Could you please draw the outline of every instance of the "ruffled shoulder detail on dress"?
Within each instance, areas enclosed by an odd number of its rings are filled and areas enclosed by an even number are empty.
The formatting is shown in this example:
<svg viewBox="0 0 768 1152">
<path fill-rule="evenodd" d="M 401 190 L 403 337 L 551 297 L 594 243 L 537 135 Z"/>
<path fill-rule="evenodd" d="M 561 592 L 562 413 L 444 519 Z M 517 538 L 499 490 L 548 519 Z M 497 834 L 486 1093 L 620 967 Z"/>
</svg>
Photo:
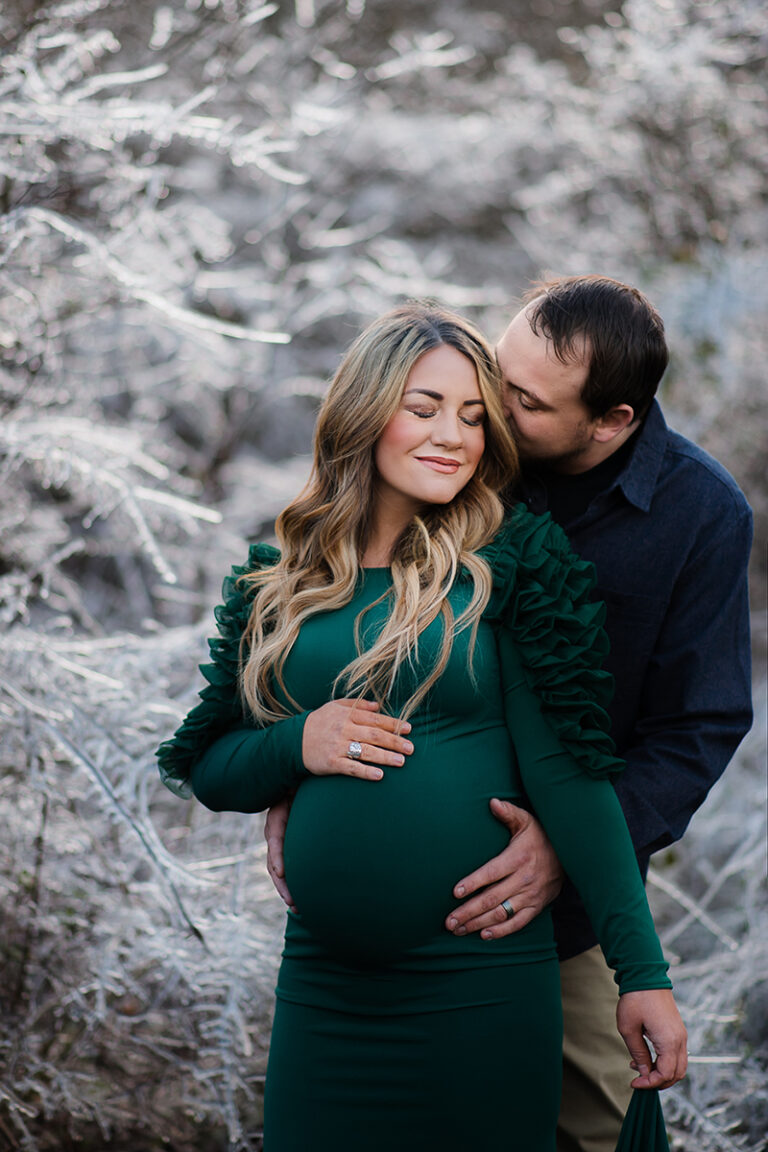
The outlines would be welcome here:
<svg viewBox="0 0 768 1152">
<path fill-rule="evenodd" d="M 499 533 L 481 553 L 491 566 L 494 587 L 484 618 L 510 631 L 523 663 L 528 683 L 541 700 L 544 711 L 562 743 L 590 776 L 607 777 L 623 771 L 624 762 L 615 755 L 607 709 L 613 690 L 613 677 L 601 666 L 610 646 L 604 629 L 605 605 L 593 599 L 595 584 L 594 565 L 576 557 L 564 532 L 548 515 L 534 516 L 522 503 L 512 508 Z"/>
<path fill-rule="evenodd" d="M 189 779 L 193 764 L 209 744 L 233 725 L 245 723 L 238 688 L 238 678 L 240 662 L 240 642 L 250 614 L 253 591 L 250 586 L 239 582 L 239 577 L 274 566 L 280 559 L 279 549 L 260 543 L 250 546 L 247 564 L 233 567 L 221 586 L 223 603 L 214 609 L 219 635 L 207 641 L 213 662 L 198 666 L 207 683 L 199 693 L 200 701 L 187 715 L 171 739 L 161 744 L 156 753 L 160 775 L 163 782 L 176 795 L 187 798 L 192 795 Z"/>
</svg>

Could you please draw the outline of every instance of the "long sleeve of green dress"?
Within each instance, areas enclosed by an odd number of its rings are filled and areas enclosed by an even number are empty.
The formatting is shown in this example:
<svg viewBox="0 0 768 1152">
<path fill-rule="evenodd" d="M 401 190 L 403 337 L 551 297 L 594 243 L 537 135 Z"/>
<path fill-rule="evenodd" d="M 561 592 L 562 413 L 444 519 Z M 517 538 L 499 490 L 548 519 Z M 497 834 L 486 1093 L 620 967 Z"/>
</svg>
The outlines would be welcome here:
<svg viewBox="0 0 768 1152">
<path fill-rule="evenodd" d="M 534 517 L 519 505 L 486 553 L 494 577 L 494 590 L 486 615 L 496 622 L 506 723 L 516 749 L 524 790 L 564 869 L 580 893 L 601 946 L 622 992 L 671 987 L 628 829 L 611 780 L 624 769 L 610 740 L 607 707 L 614 685 L 602 666 L 609 642 L 603 629 L 605 606 L 594 600 L 594 567 L 575 556 L 563 531 L 547 517 Z"/>
<path fill-rule="evenodd" d="M 540 700 L 528 686 L 522 661 L 510 635 L 501 633 L 500 650 L 506 722 L 514 743 L 525 791 L 563 867 L 581 895 L 609 966 L 613 969 L 621 992 L 671 987 L 628 829 L 611 780 L 589 775 L 563 747 L 543 713 Z"/>
<path fill-rule="evenodd" d="M 250 598 L 238 579 L 245 574 L 274 564 L 280 556 L 277 550 L 261 543 L 250 548 L 247 565 L 234 567 L 223 584 L 223 602 L 215 611 L 219 635 L 209 641 L 211 662 L 199 667 L 207 683 L 200 693 L 200 701 L 188 714 L 172 738 L 161 745 L 157 752 L 160 774 L 167 787 L 183 798 L 193 795 L 212 810 L 255 812 L 264 810 L 293 791 L 308 774 L 303 764 L 301 748 L 306 711 L 261 728 L 247 722 L 240 697 L 238 683 L 240 641 L 250 613 Z"/>
<path fill-rule="evenodd" d="M 304 767 L 301 753 L 303 728 L 308 713 L 304 712 L 261 729 L 244 726 L 228 732 L 206 748 L 192 766 L 190 772 L 190 786 L 197 799 L 213 811 L 237 811 L 249 813 L 263 811 L 287 796 L 308 774 Z"/>
</svg>

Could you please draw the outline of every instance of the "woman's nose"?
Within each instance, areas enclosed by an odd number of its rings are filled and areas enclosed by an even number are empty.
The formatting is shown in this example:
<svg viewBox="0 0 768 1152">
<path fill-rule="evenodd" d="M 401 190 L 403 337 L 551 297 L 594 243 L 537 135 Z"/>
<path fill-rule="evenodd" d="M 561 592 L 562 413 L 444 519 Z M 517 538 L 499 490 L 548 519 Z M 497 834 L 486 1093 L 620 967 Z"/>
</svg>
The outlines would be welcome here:
<svg viewBox="0 0 768 1152">
<path fill-rule="evenodd" d="M 460 446 L 463 441 L 461 424 L 457 415 L 445 412 L 439 415 L 432 425 L 432 438 L 434 442 L 447 447 L 451 446 L 456 447 Z"/>
</svg>

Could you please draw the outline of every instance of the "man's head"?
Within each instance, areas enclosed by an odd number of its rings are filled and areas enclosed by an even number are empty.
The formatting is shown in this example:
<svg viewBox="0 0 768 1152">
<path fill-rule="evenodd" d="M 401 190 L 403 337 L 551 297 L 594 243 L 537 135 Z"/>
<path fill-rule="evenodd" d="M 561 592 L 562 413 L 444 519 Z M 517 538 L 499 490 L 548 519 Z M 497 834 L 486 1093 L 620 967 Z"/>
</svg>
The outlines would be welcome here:
<svg viewBox="0 0 768 1152">
<path fill-rule="evenodd" d="M 503 379 L 505 408 L 523 459 L 538 459 L 563 472 L 582 472 L 598 464 L 621 446 L 636 428 L 650 406 L 668 361 L 662 320 L 647 299 L 635 289 L 609 278 L 591 275 L 537 282 L 526 296 L 525 308 L 515 316 L 496 348 Z"/>
</svg>

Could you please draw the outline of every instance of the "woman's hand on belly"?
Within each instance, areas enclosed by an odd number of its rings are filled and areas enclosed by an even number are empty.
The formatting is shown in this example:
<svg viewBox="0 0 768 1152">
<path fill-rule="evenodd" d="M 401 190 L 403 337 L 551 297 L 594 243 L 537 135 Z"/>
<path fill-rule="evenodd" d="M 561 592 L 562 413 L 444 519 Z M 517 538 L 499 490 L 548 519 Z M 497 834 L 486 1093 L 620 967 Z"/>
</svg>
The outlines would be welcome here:
<svg viewBox="0 0 768 1152">
<path fill-rule="evenodd" d="M 304 766 L 313 775 L 346 775 L 368 780 L 380 780 L 383 776 L 382 767 L 401 767 L 405 762 L 405 757 L 413 752 L 413 744 L 404 737 L 412 729 L 409 723 L 381 713 L 377 701 L 341 699 L 331 701 L 309 713 L 303 729 L 302 754 Z"/>
</svg>

